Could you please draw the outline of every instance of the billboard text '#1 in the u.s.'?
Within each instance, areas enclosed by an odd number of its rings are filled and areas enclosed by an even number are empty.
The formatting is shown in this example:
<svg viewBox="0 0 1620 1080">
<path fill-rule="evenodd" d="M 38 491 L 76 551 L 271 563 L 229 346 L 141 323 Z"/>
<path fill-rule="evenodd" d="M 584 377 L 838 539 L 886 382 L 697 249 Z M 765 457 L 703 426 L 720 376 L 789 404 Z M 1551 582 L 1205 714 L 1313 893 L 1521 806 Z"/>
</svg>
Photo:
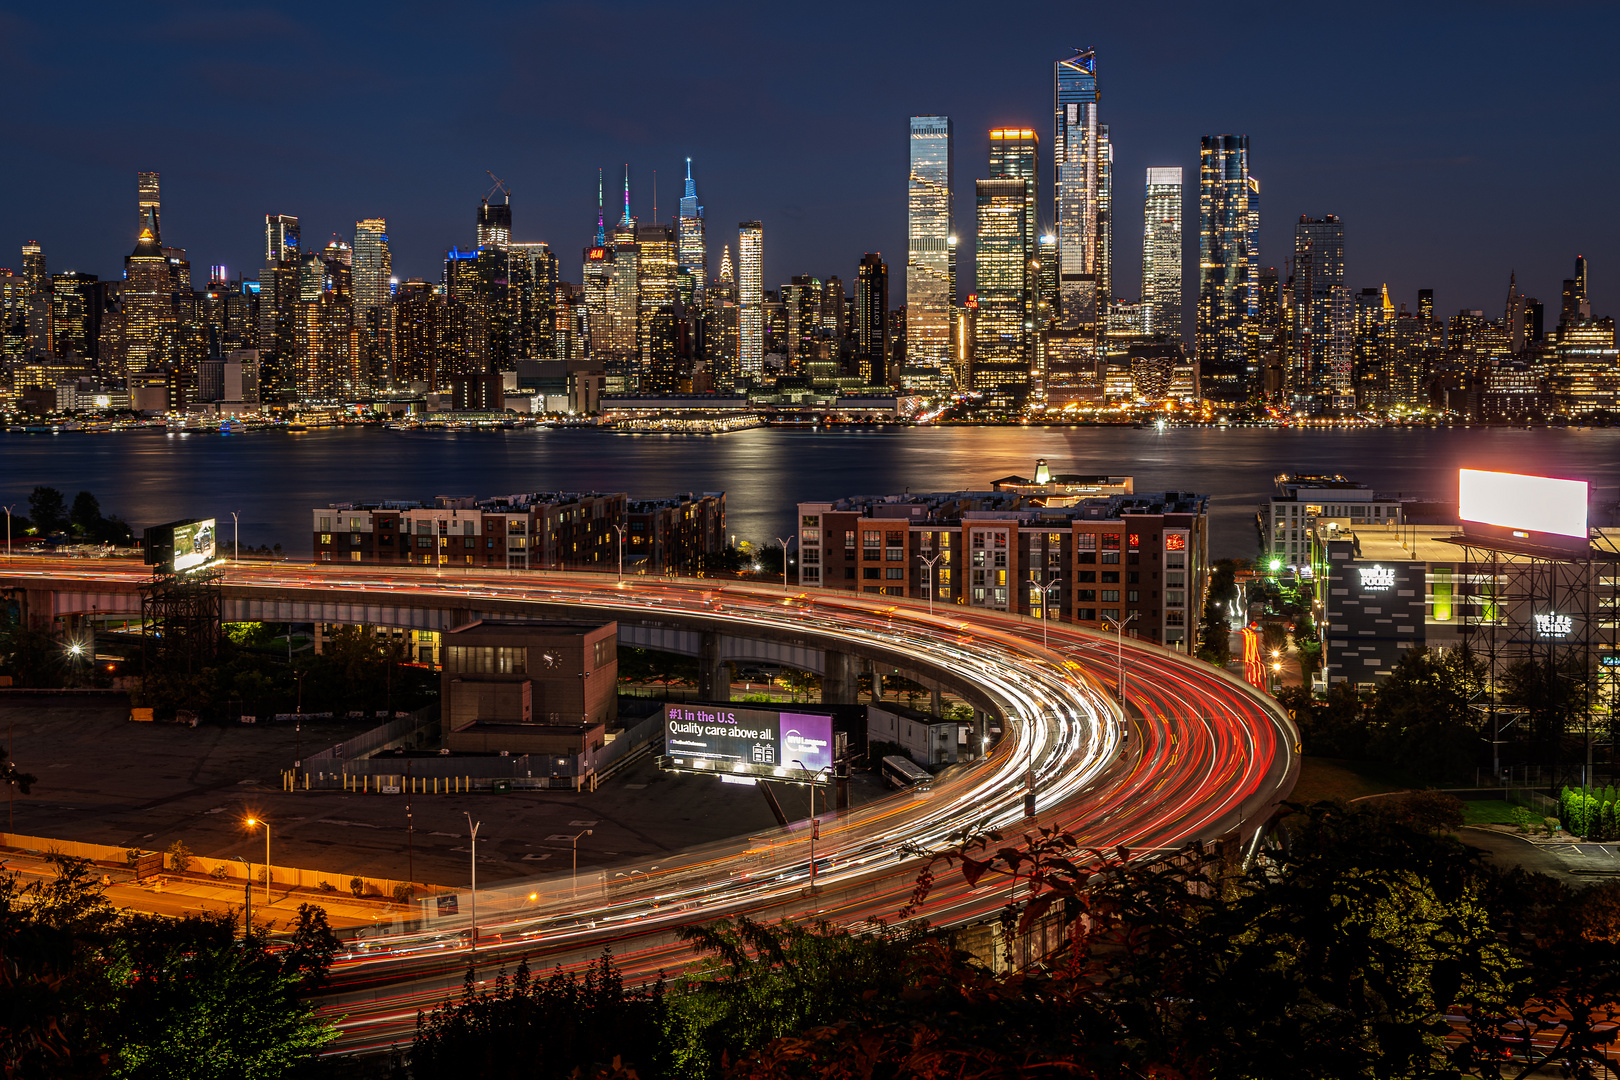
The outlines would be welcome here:
<svg viewBox="0 0 1620 1080">
<path fill-rule="evenodd" d="M 1548 549 L 1580 555 L 1588 550 L 1588 485 L 1586 481 L 1477 470 L 1459 470 L 1459 517 L 1466 537 L 1510 549 L 1514 547 Z"/>
<path fill-rule="evenodd" d="M 768 708 L 742 708 L 723 703 L 686 703 L 665 706 L 665 756 L 671 768 L 797 779 L 826 769 L 833 764 L 831 715 L 782 711 Z"/>
</svg>

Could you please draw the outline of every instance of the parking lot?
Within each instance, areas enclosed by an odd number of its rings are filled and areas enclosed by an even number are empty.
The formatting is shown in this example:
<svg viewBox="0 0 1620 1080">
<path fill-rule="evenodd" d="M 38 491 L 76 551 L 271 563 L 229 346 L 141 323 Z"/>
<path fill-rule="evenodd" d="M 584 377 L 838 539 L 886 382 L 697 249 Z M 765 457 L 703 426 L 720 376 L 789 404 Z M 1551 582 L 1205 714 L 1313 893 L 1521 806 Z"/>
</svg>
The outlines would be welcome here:
<svg viewBox="0 0 1620 1080">
<path fill-rule="evenodd" d="M 278 778 L 299 750 L 290 725 L 181 726 L 131 723 L 123 697 L 15 694 L 0 697 L 0 738 L 11 732 L 18 767 L 39 777 L 31 795 L 16 797 L 14 833 L 161 851 L 180 839 L 196 856 L 264 858 L 264 835 L 241 824 L 249 815 L 271 823 L 271 862 L 347 875 L 403 878 L 454 886 L 467 880 L 470 855 L 466 814 L 483 823 L 478 838 L 479 878 L 490 883 L 571 868 L 577 835 L 578 863 L 582 869 L 778 828 L 766 800 L 757 788 L 719 783 L 715 778 L 663 774 L 645 757 L 590 794 L 563 791 L 415 796 L 282 791 Z M 369 725 L 361 722 L 332 721 L 302 728 L 303 753 L 349 738 Z M 777 786 L 777 794 L 790 818 L 809 815 L 808 788 Z M 857 802 L 883 794 L 873 781 L 862 776 L 853 786 Z"/>
</svg>

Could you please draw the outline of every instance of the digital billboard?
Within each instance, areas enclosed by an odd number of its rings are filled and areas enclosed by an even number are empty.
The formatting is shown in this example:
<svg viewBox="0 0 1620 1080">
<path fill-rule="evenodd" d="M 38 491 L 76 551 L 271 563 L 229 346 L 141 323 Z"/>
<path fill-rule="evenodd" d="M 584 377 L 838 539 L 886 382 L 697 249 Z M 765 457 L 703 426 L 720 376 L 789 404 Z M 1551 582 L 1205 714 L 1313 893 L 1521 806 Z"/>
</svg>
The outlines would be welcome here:
<svg viewBox="0 0 1620 1080">
<path fill-rule="evenodd" d="M 144 532 L 143 544 L 146 564 L 156 567 L 163 573 L 183 574 L 207 567 L 215 560 L 217 531 L 215 518 L 174 522 L 148 528 Z"/>
<path fill-rule="evenodd" d="M 1466 534 L 1517 545 L 1585 550 L 1588 544 L 1588 482 L 1519 474 L 1463 469 L 1459 470 L 1459 514 Z"/>
<path fill-rule="evenodd" d="M 802 778 L 804 773 L 817 773 L 833 765 L 832 716 L 767 708 L 733 706 L 725 703 L 672 703 L 665 707 L 665 754 L 672 768 L 748 774 L 756 776 Z"/>
</svg>

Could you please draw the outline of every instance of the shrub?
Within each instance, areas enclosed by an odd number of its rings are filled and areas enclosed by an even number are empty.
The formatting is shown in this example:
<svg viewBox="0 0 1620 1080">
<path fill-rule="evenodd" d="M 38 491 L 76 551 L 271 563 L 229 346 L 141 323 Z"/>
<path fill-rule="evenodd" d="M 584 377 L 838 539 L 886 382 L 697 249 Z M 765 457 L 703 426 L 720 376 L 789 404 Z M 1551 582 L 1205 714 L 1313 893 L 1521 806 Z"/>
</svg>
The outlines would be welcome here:
<svg viewBox="0 0 1620 1080">
<path fill-rule="evenodd" d="M 362 878 L 358 877 L 352 877 L 349 883 L 350 890 L 355 897 L 358 898 L 365 896 L 366 885 Z"/>
<path fill-rule="evenodd" d="M 1613 801 L 1603 802 L 1602 812 L 1602 825 L 1603 839 L 1610 840 L 1616 838 L 1616 822 L 1615 805 Z"/>
<path fill-rule="evenodd" d="M 224 880 L 229 877 L 229 872 L 225 863 L 219 861 L 209 873 L 209 877 L 215 880 Z"/>
<path fill-rule="evenodd" d="M 336 892 L 336 887 L 326 880 L 320 880 L 317 885 L 318 890 L 324 893 L 332 893 Z"/>
<path fill-rule="evenodd" d="M 1544 819 L 1544 824 L 1547 836 L 1551 837 L 1556 834 L 1561 825 L 1559 819 L 1555 817 L 1548 817 Z"/>
<path fill-rule="evenodd" d="M 395 902 L 401 904 L 408 904 L 414 896 L 414 886 L 409 883 L 401 882 L 394 886 L 392 895 Z"/>
<path fill-rule="evenodd" d="M 137 864 L 142 853 L 140 849 L 130 848 L 125 851 L 126 866 L 133 869 Z"/>
<path fill-rule="evenodd" d="M 181 840 L 176 840 L 167 850 L 172 870 L 177 873 L 184 873 L 190 868 L 194 855 Z"/>
</svg>

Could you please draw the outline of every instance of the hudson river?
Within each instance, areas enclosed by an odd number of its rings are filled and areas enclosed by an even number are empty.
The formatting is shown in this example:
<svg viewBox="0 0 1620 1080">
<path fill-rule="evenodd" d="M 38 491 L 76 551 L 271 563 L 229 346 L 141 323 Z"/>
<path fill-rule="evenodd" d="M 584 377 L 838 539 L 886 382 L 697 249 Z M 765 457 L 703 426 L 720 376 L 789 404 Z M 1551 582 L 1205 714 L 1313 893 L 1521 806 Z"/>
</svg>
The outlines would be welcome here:
<svg viewBox="0 0 1620 1080">
<path fill-rule="evenodd" d="M 792 528 L 794 503 L 853 495 L 979 489 L 1008 474 L 1032 475 L 1036 457 L 1046 457 L 1054 473 L 1132 475 L 1138 492 L 1174 489 L 1211 495 L 1212 555 L 1252 556 L 1256 546 L 1253 515 L 1279 472 L 1338 472 L 1386 492 L 1454 500 L 1459 466 L 1582 478 L 1593 483 L 1593 514 L 1606 515 L 1620 497 L 1620 429 L 1398 429 L 1345 431 L 1124 427 L 1037 429 L 963 427 L 816 431 L 760 428 L 718 436 L 622 435 L 587 429 L 522 429 L 481 433 L 438 433 L 342 428 L 293 433 L 278 430 L 231 435 L 149 432 L 53 435 L 0 434 L 0 501 L 26 514 L 26 497 L 36 484 L 61 488 L 69 500 L 81 489 L 97 494 L 104 512 L 121 516 L 137 528 L 185 517 L 218 517 L 222 547 L 231 540 L 231 510 L 240 513 L 242 542 L 281 545 L 295 556 L 309 553 L 312 509 L 337 501 L 430 500 L 436 495 L 494 495 L 547 490 L 622 490 L 643 499 L 687 491 L 726 491 L 729 529 L 738 539 L 768 540 Z"/>
</svg>

